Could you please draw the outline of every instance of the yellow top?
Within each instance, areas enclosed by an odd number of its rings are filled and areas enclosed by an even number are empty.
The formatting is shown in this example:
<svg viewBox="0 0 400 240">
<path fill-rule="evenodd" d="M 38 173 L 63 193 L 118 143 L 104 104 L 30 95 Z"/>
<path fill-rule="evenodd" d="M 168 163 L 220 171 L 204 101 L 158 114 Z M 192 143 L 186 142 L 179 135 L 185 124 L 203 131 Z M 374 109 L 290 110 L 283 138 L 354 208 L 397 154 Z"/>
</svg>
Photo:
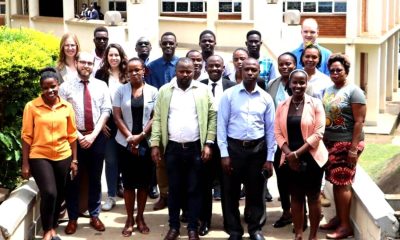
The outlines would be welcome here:
<svg viewBox="0 0 400 240">
<path fill-rule="evenodd" d="M 29 158 L 44 158 L 52 160 L 61 160 L 71 156 L 72 152 L 69 144 L 77 139 L 77 132 L 75 120 L 75 115 L 71 104 L 60 98 L 58 102 L 52 108 L 45 104 L 41 96 L 27 103 L 24 109 L 23 116 L 21 139 L 30 145 Z"/>
</svg>

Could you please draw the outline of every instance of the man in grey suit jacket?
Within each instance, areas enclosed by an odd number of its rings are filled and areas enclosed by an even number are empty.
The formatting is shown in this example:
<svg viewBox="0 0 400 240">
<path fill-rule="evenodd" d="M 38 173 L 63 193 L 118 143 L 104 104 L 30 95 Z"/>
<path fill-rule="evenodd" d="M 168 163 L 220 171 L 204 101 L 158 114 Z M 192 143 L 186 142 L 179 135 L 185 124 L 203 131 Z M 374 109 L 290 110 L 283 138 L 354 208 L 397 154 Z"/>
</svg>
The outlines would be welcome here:
<svg viewBox="0 0 400 240">
<path fill-rule="evenodd" d="M 216 140 L 212 147 L 213 151 L 212 159 L 205 163 L 203 170 L 202 179 L 201 181 L 202 185 L 202 194 L 203 198 L 202 205 L 200 213 L 200 219 L 201 223 L 199 231 L 199 235 L 204 236 L 209 232 L 211 220 L 212 212 L 212 189 L 214 180 L 218 177 L 219 180 L 221 173 L 221 161 L 220 152 Z M 216 55 L 212 55 L 207 59 L 206 70 L 209 76 L 208 79 L 201 80 L 202 83 L 206 84 L 208 88 L 210 93 L 213 97 L 214 105 L 215 109 L 218 109 L 218 104 L 223 92 L 227 89 L 237 84 L 222 76 L 224 71 L 224 62 L 221 56 Z"/>
</svg>

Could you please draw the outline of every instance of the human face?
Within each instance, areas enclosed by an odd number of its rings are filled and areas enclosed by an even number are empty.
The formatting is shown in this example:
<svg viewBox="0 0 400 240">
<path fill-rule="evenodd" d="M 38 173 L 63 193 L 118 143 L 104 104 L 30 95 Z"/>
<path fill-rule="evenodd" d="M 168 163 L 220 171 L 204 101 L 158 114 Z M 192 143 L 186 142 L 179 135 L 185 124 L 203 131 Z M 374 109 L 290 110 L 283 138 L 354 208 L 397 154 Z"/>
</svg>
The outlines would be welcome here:
<svg viewBox="0 0 400 240">
<path fill-rule="evenodd" d="M 248 55 L 245 51 L 241 50 L 238 50 L 233 53 L 233 64 L 235 68 L 235 70 L 239 72 L 242 71 L 243 63 L 248 57 Z"/>
<path fill-rule="evenodd" d="M 216 44 L 216 41 L 213 35 L 208 33 L 203 35 L 202 36 L 199 43 L 200 47 L 202 51 L 203 52 L 208 54 L 212 54 L 214 53 L 214 49 Z"/>
<path fill-rule="evenodd" d="M 151 44 L 149 40 L 144 38 L 141 38 L 137 41 L 135 49 L 137 53 L 139 58 L 143 59 L 147 59 L 148 58 L 152 48 Z"/>
<path fill-rule="evenodd" d="M 258 78 L 260 69 L 258 61 L 257 61 L 254 59 L 246 59 L 243 63 L 243 81 L 248 82 L 256 82 L 257 78 Z"/>
<path fill-rule="evenodd" d="M 304 69 L 315 69 L 320 60 L 319 53 L 319 52 L 317 49 L 313 48 L 309 48 L 307 49 L 306 49 L 302 59 L 304 65 Z"/>
<path fill-rule="evenodd" d="M 315 23 L 311 22 L 305 22 L 302 27 L 301 32 L 302 37 L 303 39 L 303 43 L 307 45 L 312 44 L 314 44 L 318 36 L 318 27 Z"/>
<path fill-rule="evenodd" d="M 53 78 L 48 78 L 43 80 L 42 79 L 41 85 L 42 93 L 42 97 L 45 103 L 54 103 L 57 101 L 59 85 L 57 80 Z"/>
<path fill-rule="evenodd" d="M 262 42 L 260 36 L 256 34 L 251 34 L 253 35 L 249 35 L 248 39 L 247 37 L 246 45 L 250 55 L 258 55 L 260 51 L 260 49 Z"/>
<path fill-rule="evenodd" d="M 188 88 L 193 78 L 194 72 L 194 67 L 192 62 L 178 62 L 177 66 L 176 67 L 176 78 L 179 89 L 180 88 L 184 90 Z"/>
<path fill-rule="evenodd" d="M 296 66 L 295 65 L 292 56 L 288 55 L 282 55 L 278 60 L 278 70 L 283 78 L 288 78 L 290 73 L 294 70 Z"/>
<path fill-rule="evenodd" d="M 94 56 L 88 53 L 83 52 L 79 54 L 79 58 L 76 62 L 76 66 L 79 77 L 83 80 L 88 80 L 93 70 L 94 60 Z"/>
<path fill-rule="evenodd" d="M 188 58 L 189 58 L 193 61 L 194 69 L 195 72 L 200 72 L 202 68 L 202 65 L 203 61 L 201 53 L 194 51 L 195 52 L 191 52 L 188 54 Z"/>
<path fill-rule="evenodd" d="M 224 66 L 222 58 L 217 56 L 210 56 L 207 60 L 207 64 L 206 69 L 209 76 L 210 80 L 214 81 L 218 81 L 221 77 L 224 70 Z"/>
<path fill-rule="evenodd" d="M 77 53 L 77 45 L 75 41 L 74 41 L 72 37 L 68 37 L 65 41 L 63 45 L 64 51 L 65 56 L 71 58 L 75 57 Z"/>
<path fill-rule="evenodd" d="M 144 71 L 144 67 L 141 63 L 140 61 L 130 61 L 127 67 L 128 75 L 130 82 L 132 85 L 139 84 L 143 82 Z"/>
<path fill-rule="evenodd" d="M 118 50 L 119 49 L 111 47 L 113 48 L 110 48 L 107 56 L 107 60 L 111 67 L 112 68 L 118 68 L 118 67 L 121 62 L 121 58 Z"/>
<path fill-rule="evenodd" d="M 292 74 L 289 87 L 292 91 L 293 95 L 293 97 L 298 99 L 303 97 L 307 87 L 307 79 L 306 75 L 302 72 L 296 72 Z"/>
<path fill-rule="evenodd" d="M 160 47 L 162 48 L 163 56 L 166 57 L 170 57 L 174 56 L 176 47 L 177 47 L 176 40 L 174 36 L 172 35 L 167 35 L 163 36 L 160 42 Z"/>
<path fill-rule="evenodd" d="M 101 51 L 101 52 L 105 50 L 108 44 L 108 39 L 109 41 L 108 34 L 108 33 L 104 31 L 98 31 L 100 32 L 96 32 L 93 40 L 95 45 L 96 50 Z"/>
<path fill-rule="evenodd" d="M 344 84 L 346 80 L 347 76 L 344 66 L 338 61 L 332 63 L 329 69 L 330 73 L 330 77 L 336 86 L 340 86 Z"/>
</svg>

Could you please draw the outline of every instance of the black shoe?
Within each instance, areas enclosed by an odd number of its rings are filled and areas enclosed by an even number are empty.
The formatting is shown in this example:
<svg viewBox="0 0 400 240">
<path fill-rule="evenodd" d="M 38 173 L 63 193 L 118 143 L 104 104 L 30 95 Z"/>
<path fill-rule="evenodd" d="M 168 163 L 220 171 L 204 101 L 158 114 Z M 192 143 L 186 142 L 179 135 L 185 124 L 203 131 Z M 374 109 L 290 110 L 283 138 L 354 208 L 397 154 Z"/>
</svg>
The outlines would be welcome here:
<svg viewBox="0 0 400 240">
<path fill-rule="evenodd" d="M 152 199 L 157 199 L 159 196 L 159 192 L 157 186 L 157 185 L 153 186 L 150 186 L 149 191 L 149 197 Z"/>
<path fill-rule="evenodd" d="M 266 188 L 265 199 L 267 202 L 272 202 L 273 198 L 268 189 L 269 188 Z"/>
<path fill-rule="evenodd" d="M 274 229 L 275 228 L 281 228 L 292 223 L 292 219 L 291 217 L 287 218 L 284 218 L 283 216 L 273 224 Z"/>
<path fill-rule="evenodd" d="M 199 229 L 199 234 L 200 236 L 204 236 L 208 234 L 209 233 L 210 225 L 208 222 L 202 222 Z"/>
<path fill-rule="evenodd" d="M 124 189 L 122 185 L 118 185 L 117 194 L 118 197 L 120 198 L 124 198 Z"/>
<path fill-rule="evenodd" d="M 238 235 L 230 235 L 228 239 L 229 240 L 242 240 L 242 236 Z"/>
<path fill-rule="evenodd" d="M 262 233 L 260 232 L 256 232 L 252 234 L 250 234 L 250 239 L 253 240 L 265 240 L 265 239 Z"/>
<path fill-rule="evenodd" d="M 220 185 L 216 185 L 213 189 L 213 199 L 216 200 L 221 200 L 221 192 Z"/>
</svg>

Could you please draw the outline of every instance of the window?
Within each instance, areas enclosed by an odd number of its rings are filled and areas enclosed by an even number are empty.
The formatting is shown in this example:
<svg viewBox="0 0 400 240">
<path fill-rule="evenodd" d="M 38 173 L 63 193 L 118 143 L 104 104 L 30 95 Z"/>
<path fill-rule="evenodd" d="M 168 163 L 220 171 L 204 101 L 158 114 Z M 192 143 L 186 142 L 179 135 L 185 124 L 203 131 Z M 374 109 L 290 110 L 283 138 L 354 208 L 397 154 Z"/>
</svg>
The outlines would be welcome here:
<svg viewBox="0 0 400 240">
<path fill-rule="evenodd" d="M 173 2 L 162 2 L 162 12 L 175 12 L 175 3 Z"/>
<path fill-rule="evenodd" d="M 5 0 L 0 0 L 0 14 L 5 14 L 6 13 L 6 9 Z"/>
<path fill-rule="evenodd" d="M 17 14 L 22 15 L 29 15 L 29 7 L 28 0 L 17 0 L 16 4 L 17 10 Z"/>
<path fill-rule="evenodd" d="M 204 5 L 202 1 L 193 1 L 195 2 L 191 2 L 190 5 L 190 12 L 200 12 L 200 13 L 204 12 Z"/>
<path fill-rule="evenodd" d="M 189 3 L 187 2 L 177 2 L 176 5 L 176 11 L 179 12 L 188 12 L 189 10 Z"/>
<path fill-rule="evenodd" d="M 164 13 L 204 13 L 207 11 L 207 7 L 206 0 L 163 0 L 161 6 L 161 12 Z"/>
<path fill-rule="evenodd" d="M 241 13 L 242 11 L 242 5 L 241 1 L 238 1 L 220 0 L 219 5 L 219 12 L 222 13 Z"/>
<path fill-rule="evenodd" d="M 39 14 L 40 16 L 53 17 L 63 17 L 63 0 L 40 0 L 42 1 L 38 1 L 39 5 Z"/>
<path fill-rule="evenodd" d="M 290 10 L 298 10 L 303 13 L 322 13 L 320 14 L 329 13 L 340 13 L 345 14 L 347 10 L 347 0 L 333 0 L 329 1 L 325 0 L 284 0 L 283 5 L 283 11 Z"/>
<path fill-rule="evenodd" d="M 109 4 L 109 10 L 112 11 L 126 11 L 126 2 L 125 0 L 123 1 L 110 1 Z"/>
</svg>

